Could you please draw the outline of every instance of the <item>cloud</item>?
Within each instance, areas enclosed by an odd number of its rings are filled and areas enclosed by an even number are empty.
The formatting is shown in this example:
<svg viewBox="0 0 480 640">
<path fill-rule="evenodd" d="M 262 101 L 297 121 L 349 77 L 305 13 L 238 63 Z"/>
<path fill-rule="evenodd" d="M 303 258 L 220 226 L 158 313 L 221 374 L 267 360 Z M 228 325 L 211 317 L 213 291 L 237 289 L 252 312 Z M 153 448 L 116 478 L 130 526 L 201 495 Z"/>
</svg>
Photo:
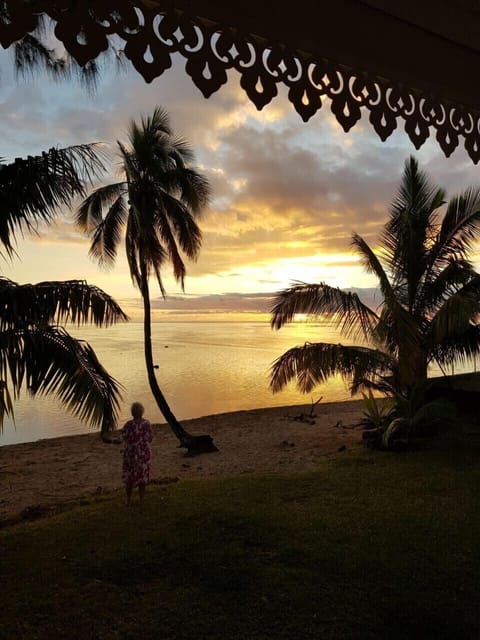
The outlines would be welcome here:
<svg viewBox="0 0 480 640">
<path fill-rule="evenodd" d="M 75 83 L 53 84 L 37 77 L 27 82 L 16 83 L 4 55 L 2 65 L 2 94 L 0 112 L 4 126 L 2 156 L 11 157 L 36 153 L 46 148 L 103 139 L 114 154 L 117 139 L 125 140 L 129 120 L 150 112 L 156 104 L 168 109 L 174 131 L 192 142 L 199 166 L 212 183 L 213 201 L 200 220 L 203 236 L 203 247 L 198 262 L 188 265 L 187 286 L 200 293 L 239 290 L 238 297 L 193 299 L 196 304 L 215 303 L 226 306 L 245 302 L 243 288 L 274 290 L 295 278 L 329 280 L 338 276 L 340 283 L 353 283 L 362 269 L 353 259 L 350 243 L 352 231 L 360 233 L 374 248 L 402 173 L 404 160 L 412 152 L 437 183 L 453 194 L 478 181 L 477 171 L 460 148 L 446 161 L 432 138 L 417 153 L 400 127 L 385 144 L 375 137 L 366 114 L 352 132 L 345 134 L 329 110 L 328 101 L 308 123 L 303 123 L 287 100 L 287 90 L 281 87 L 275 100 L 260 113 L 246 98 L 236 73 L 232 72 L 228 83 L 206 101 L 184 71 L 185 60 L 176 54 L 171 69 L 148 86 L 135 71 L 122 72 L 104 71 L 94 96 Z M 41 231 L 40 238 L 27 246 L 51 245 L 59 257 L 63 246 L 66 265 L 73 251 L 88 253 L 88 240 L 75 229 L 69 211 L 55 225 Z M 93 265 L 91 273 L 113 294 L 130 286 L 126 263 L 121 258 L 110 280 Z M 164 269 L 168 290 L 175 290 L 171 284 L 170 268 Z M 251 298 L 251 307 L 263 305 L 262 299 Z M 25 264 L 25 279 L 35 280 L 35 266 L 30 277 Z M 122 278 L 128 283 L 124 287 L 119 284 Z"/>
<path fill-rule="evenodd" d="M 230 292 L 222 294 L 196 295 L 169 296 L 165 299 L 159 297 L 151 299 L 152 311 L 159 311 L 190 314 L 195 313 L 249 313 L 266 314 L 270 313 L 277 291 L 273 291 L 265 293 L 252 293 Z M 380 295 L 378 289 L 372 288 L 352 288 L 347 290 L 356 293 L 364 303 L 375 309 L 380 301 Z M 141 310 L 143 307 L 140 299 L 127 298 L 118 302 L 133 309 Z"/>
</svg>

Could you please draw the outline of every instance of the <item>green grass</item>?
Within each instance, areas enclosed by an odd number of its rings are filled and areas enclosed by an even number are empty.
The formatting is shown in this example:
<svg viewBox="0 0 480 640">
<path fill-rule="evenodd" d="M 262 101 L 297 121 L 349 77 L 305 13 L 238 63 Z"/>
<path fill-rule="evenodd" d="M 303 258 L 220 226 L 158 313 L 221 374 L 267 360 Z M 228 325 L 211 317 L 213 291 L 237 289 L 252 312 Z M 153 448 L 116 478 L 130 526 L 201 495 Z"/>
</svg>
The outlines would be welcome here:
<svg viewBox="0 0 480 640">
<path fill-rule="evenodd" d="M 246 476 L 150 487 L 144 509 L 124 507 L 121 493 L 45 518 L 0 530 L 0 577 L 1 581 L 0 640 L 26 638 L 117 638 L 174 640 L 352 639 L 455 639 L 480 637 L 478 606 L 480 591 L 480 437 L 471 435 L 471 444 L 438 441 L 431 449 L 399 454 L 356 451 L 325 462 L 316 473 L 287 476 Z"/>
</svg>

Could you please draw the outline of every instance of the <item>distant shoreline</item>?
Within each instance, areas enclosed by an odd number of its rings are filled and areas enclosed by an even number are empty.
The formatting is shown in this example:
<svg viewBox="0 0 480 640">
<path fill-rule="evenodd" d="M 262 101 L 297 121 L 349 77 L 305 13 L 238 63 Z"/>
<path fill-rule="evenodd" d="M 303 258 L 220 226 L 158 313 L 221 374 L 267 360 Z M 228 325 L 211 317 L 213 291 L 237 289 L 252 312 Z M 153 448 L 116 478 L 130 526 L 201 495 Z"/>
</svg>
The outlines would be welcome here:
<svg viewBox="0 0 480 640">
<path fill-rule="evenodd" d="M 362 401 L 354 400 L 320 404 L 315 407 L 313 424 L 295 418 L 310 414 L 311 404 L 295 405 L 221 413 L 183 421 L 185 428 L 193 434 L 210 434 L 220 451 L 191 458 L 185 457 L 169 427 L 163 423 L 154 425 L 152 484 L 180 481 L 184 479 L 216 477 L 254 473 L 295 473 L 314 470 L 326 457 L 347 454 L 350 449 L 360 446 L 361 429 L 355 427 L 362 417 Z M 85 500 L 96 500 L 99 496 L 122 489 L 120 474 L 122 445 L 103 444 L 99 432 L 43 439 L 32 442 L 0 446 L 0 526 L 28 517 L 32 513 L 44 514 L 53 513 L 58 506 Z"/>
</svg>

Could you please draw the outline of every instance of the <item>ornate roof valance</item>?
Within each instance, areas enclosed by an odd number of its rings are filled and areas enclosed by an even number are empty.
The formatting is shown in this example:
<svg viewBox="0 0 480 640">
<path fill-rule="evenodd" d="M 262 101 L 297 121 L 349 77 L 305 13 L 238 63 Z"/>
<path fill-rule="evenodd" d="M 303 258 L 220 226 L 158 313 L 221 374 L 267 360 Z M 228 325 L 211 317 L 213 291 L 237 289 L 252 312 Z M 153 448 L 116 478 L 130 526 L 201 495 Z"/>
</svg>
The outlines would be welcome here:
<svg viewBox="0 0 480 640">
<path fill-rule="evenodd" d="M 416 148 L 420 148 L 433 130 L 444 153 L 449 156 L 462 139 L 467 153 L 476 164 L 480 158 L 480 94 L 476 86 L 479 59 L 476 32 L 467 20 L 478 22 L 479 14 L 475 2 L 456 0 L 418 3 L 371 0 L 336 0 L 329 6 L 314 0 L 299 0 L 294 3 L 254 2 L 250 0 L 233 4 L 218 0 L 182 0 L 166 2 L 151 0 L 8 0 L 3 2 L 4 16 L 0 24 L 0 42 L 5 49 L 36 28 L 38 15 L 44 13 L 56 23 L 55 34 L 73 58 L 83 65 L 108 49 L 114 36 L 120 38 L 125 56 L 148 83 L 170 68 L 173 53 L 179 53 L 186 59 L 186 71 L 206 98 L 227 82 L 227 72 L 232 68 L 239 73 L 241 86 L 259 110 L 276 97 L 279 83 L 288 87 L 288 98 L 304 121 L 312 117 L 328 98 L 332 112 L 346 132 L 352 128 L 366 109 L 374 129 L 384 141 L 403 120 L 405 129 Z M 415 20 L 408 17 L 413 5 L 416 9 Z M 458 27 L 458 18 L 464 21 L 462 32 Z M 428 4 L 433 13 L 426 11 Z"/>
</svg>

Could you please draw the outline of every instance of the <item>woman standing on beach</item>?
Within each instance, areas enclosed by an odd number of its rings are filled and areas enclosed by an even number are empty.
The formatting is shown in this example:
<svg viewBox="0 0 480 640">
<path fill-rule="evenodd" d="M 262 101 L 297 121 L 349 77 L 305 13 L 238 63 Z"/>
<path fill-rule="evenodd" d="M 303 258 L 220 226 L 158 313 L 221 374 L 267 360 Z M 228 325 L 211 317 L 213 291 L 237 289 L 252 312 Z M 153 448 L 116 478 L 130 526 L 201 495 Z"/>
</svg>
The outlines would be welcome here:
<svg viewBox="0 0 480 640">
<path fill-rule="evenodd" d="M 153 438 L 151 426 L 149 421 L 143 418 L 144 408 L 140 403 L 136 402 L 131 405 L 132 420 L 127 421 L 122 430 L 122 438 L 124 442 L 123 466 L 122 471 L 122 478 L 125 484 L 126 494 L 126 504 L 130 506 L 133 488 L 138 486 L 139 492 L 140 503 L 143 503 L 145 488 L 150 479 L 151 461 L 151 442 Z"/>
</svg>

